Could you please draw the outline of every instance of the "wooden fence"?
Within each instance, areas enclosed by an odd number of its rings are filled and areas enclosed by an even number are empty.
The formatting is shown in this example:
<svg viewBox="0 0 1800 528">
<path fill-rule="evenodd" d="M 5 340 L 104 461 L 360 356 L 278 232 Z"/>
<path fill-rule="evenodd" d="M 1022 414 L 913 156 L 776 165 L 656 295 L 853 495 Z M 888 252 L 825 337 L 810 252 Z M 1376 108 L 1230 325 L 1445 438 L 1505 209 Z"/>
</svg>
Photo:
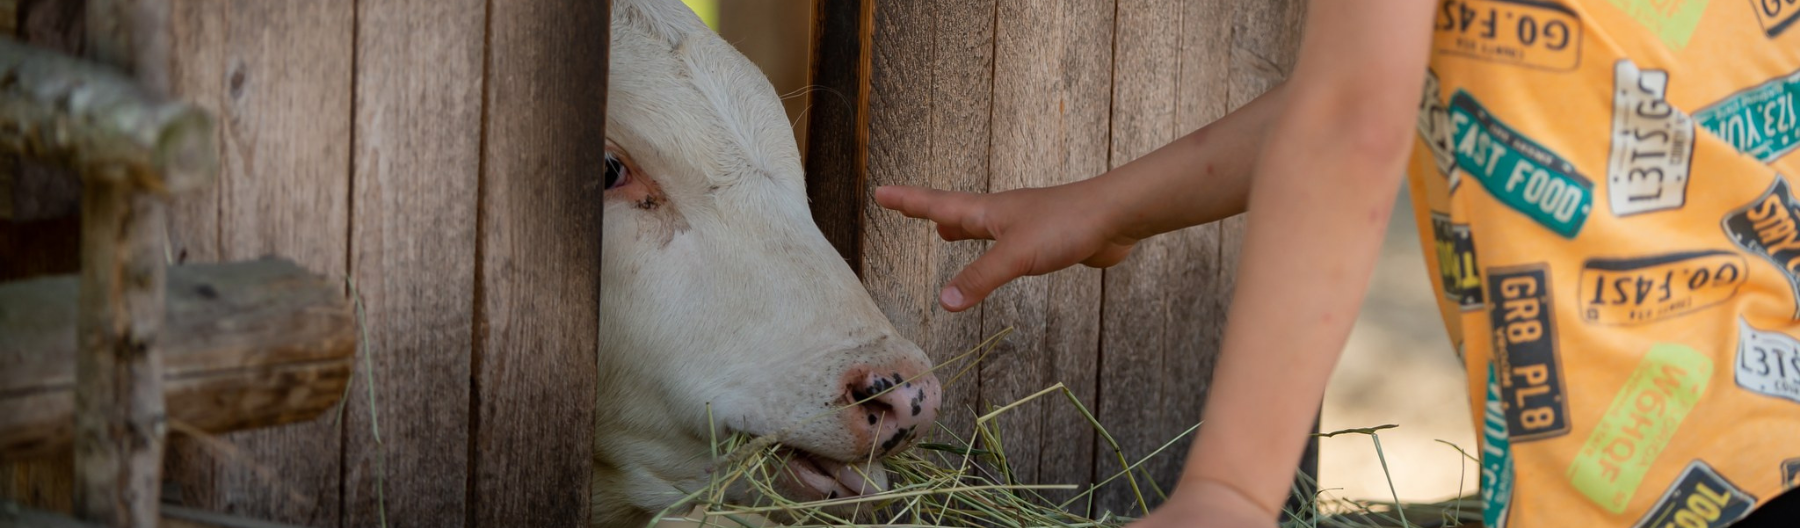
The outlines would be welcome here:
<svg viewBox="0 0 1800 528">
<path fill-rule="evenodd" d="M 246 260 L 273 254 L 296 261 L 314 272 L 348 277 L 362 303 L 364 349 L 344 407 L 310 423 L 199 440 L 171 432 L 166 494 L 189 506 L 308 526 L 571 526 L 585 524 L 598 330 L 599 207 L 609 3 L 584 0 L 181 0 L 174 2 L 172 83 L 177 96 L 199 104 L 217 116 L 221 169 L 216 186 L 177 201 L 170 210 L 171 257 L 178 262 Z M 72 244 L 57 244 L 54 230 L 72 223 L 54 216 L 0 228 L 5 256 L 32 255 L 3 266 L 11 276 L 70 272 Z M 12 29 L 23 41 L 79 53 L 82 4 L 79 0 L 15 0 Z M 66 460 L 9 464 L 0 475 L 0 494 L 52 509 L 68 509 Z"/>
<path fill-rule="evenodd" d="M 182 262 L 240 260 L 275 254 L 351 280 L 362 303 L 365 350 L 343 410 L 307 424 L 199 440 L 175 435 L 169 454 L 170 495 L 199 508 L 313 526 L 568 526 L 585 521 L 598 302 L 599 185 L 608 3 L 583 0 L 178 0 L 173 18 L 175 92 L 217 115 L 222 168 L 217 186 L 172 207 L 171 256 Z M 908 184 L 984 192 L 1073 181 L 1116 167 L 1228 112 L 1279 82 L 1294 60 L 1304 2 L 1201 0 L 823 0 L 818 3 L 812 106 L 806 140 L 808 183 L 816 218 L 903 334 L 943 361 L 1007 327 L 1016 331 L 972 378 L 950 388 L 951 426 L 966 431 L 975 409 L 1011 402 L 1060 381 L 1090 405 L 1132 458 L 1148 454 L 1199 419 L 1233 277 L 1242 220 L 1192 229 L 1143 243 L 1128 262 L 1107 270 L 1076 269 L 1018 281 L 970 313 L 948 314 L 935 306 L 936 289 L 980 251 L 980 243 L 941 244 L 929 225 L 880 210 L 868 199 L 874 185 Z M 1042 399 L 1005 416 L 1003 424 L 1013 470 L 1026 481 L 1084 483 L 1110 476 L 1118 464 L 1082 417 L 1058 399 Z M 47 214 L 31 223 L 0 225 L 0 252 L 31 257 L 0 264 L 1 278 L 72 271 L 74 247 L 47 233 L 74 227 L 63 215 Z M 17 0 L 13 32 L 37 44 L 78 52 L 79 0 Z M 0 465 L 0 495 L 54 509 L 67 509 L 66 460 Z M 1148 466 L 1164 490 L 1172 487 L 1186 442 Z M 1110 487 L 1098 505 L 1124 514 L 1131 509 L 1127 488 Z"/>
<path fill-rule="evenodd" d="M 974 376 L 946 389 L 951 428 L 968 432 L 973 411 L 1007 404 L 1061 381 L 1091 408 L 1132 459 L 1149 454 L 1198 420 L 1224 323 L 1242 230 L 1241 217 L 1142 242 L 1128 261 L 1108 270 L 1078 268 L 1016 281 L 973 310 L 953 315 L 936 306 L 936 290 L 979 253 L 984 242 L 942 243 L 929 224 L 880 209 L 871 202 L 873 186 L 902 184 L 970 191 L 993 191 L 1072 182 L 1120 166 L 1245 104 L 1283 79 L 1296 57 L 1304 1 L 1152 0 L 958 0 L 912 1 L 845 0 L 820 2 L 816 64 L 807 157 L 808 186 L 815 218 L 899 329 L 943 362 L 1007 327 L 1015 330 Z M 1014 473 L 1026 482 L 1087 483 L 1119 471 L 1117 458 L 1064 398 L 1044 398 L 1002 416 L 1005 444 Z M 1171 489 L 1187 450 L 1184 441 L 1148 465 L 1162 489 Z M 1136 509 L 1127 486 L 1104 488 L 1097 505 L 1121 513 Z"/>
</svg>

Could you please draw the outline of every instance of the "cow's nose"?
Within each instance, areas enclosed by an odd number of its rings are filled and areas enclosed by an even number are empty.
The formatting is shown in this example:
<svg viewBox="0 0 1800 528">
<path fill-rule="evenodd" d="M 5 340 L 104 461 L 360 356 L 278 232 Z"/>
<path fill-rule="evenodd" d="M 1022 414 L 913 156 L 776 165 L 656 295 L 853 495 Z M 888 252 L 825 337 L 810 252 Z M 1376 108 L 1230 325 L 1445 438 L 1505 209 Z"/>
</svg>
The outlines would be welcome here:
<svg viewBox="0 0 1800 528">
<path fill-rule="evenodd" d="M 879 455 L 893 454 L 903 450 L 928 431 L 935 418 L 941 399 L 941 389 L 938 379 L 925 367 L 909 361 L 898 365 L 875 366 L 861 365 L 852 368 L 844 377 L 847 395 L 852 404 L 845 412 L 844 420 L 865 447 L 865 451 Z"/>
</svg>

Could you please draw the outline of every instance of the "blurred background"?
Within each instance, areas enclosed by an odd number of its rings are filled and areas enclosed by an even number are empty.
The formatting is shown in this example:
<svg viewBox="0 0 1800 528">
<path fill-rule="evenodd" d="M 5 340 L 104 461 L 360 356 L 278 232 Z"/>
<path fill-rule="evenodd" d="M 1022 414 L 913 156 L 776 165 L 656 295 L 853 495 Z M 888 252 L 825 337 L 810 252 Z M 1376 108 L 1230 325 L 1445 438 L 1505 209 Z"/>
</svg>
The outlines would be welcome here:
<svg viewBox="0 0 1800 528">
<path fill-rule="evenodd" d="M 1404 189 L 1395 189 L 1399 195 L 1366 303 L 1328 388 L 1320 427 L 1323 432 L 1396 423 L 1400 427 L 1380 432 L 1382 451 L 1386 456 L 1386 473 L 1371 438 L 1363 435 L 1344 435 L 1320 440 L 1320 486 L 1338 497 L 1375 500 L 1432 501 L 1475 492 L 1479 466 L 1439 440 L 1454 444 L 1473 454 L 1477 448 L 1461 368 L 1439 319 L 1409 202 Z M 683 0 L 707 23 L 763 70 L 780 96 L 804 154 L 805 113 L 814 98 L 834 98 L 833 94 L 809 91 L 813 0 Z"/>
</svg>

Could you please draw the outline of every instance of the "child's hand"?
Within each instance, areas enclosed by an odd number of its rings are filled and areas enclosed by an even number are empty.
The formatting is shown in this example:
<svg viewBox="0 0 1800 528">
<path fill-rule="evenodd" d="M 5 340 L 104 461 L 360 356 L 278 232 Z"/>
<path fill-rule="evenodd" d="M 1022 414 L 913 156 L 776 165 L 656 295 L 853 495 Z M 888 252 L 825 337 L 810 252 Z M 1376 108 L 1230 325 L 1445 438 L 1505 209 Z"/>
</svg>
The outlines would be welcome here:
<svg viewBox="0 0 1800 528">
<path fill-rule="evenodd" d="M 940 295 L 940 303 L 949 311 L 961 311 L 980 302 L 998 287 L 1020 276 L 1045 274 L 1080 263 L 1095 267 L 1108 267 L 1123 260 L 1137 241 L 1120 233 L 1119 216 L 1109 211 L 1109 201 L 1085 186 L 1089 181 L 1047 188 L 1023 189 L 991 194 L 975 194 L 896 186 L 876 188 L 875 199 L 879 205 L 911 217 L 934 221 L 943 240 L 992 239 L 997 243 L 954 277 Z"/>
</svg>

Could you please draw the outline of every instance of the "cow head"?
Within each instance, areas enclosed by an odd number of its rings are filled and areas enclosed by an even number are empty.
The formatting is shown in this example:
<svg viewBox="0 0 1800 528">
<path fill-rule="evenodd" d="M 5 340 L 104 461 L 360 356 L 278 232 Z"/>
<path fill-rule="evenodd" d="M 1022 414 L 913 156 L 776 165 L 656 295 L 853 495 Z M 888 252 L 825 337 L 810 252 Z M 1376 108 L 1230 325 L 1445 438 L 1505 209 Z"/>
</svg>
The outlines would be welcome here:
<svg viewBox="0 0 1800 528">
<path fill-rule="evenodd" d="M 886 481 L 878 459 L 906 448 L 932 424 L 941 395 L 922 350 L 899 336 L 810 218 L 798 150 L 774 89 L 760 71 L 676 0 L 617 0 L 613 8 L 608 96 L 599 384 L 593 489 L 594 522 L 604 525 L 638 522 L 708 483 L 710 441 L 735 432 L 774 436 L 793 457 L 778 484 L 787 497 L 805 500 L 872 492 Z"/>
</svg>

